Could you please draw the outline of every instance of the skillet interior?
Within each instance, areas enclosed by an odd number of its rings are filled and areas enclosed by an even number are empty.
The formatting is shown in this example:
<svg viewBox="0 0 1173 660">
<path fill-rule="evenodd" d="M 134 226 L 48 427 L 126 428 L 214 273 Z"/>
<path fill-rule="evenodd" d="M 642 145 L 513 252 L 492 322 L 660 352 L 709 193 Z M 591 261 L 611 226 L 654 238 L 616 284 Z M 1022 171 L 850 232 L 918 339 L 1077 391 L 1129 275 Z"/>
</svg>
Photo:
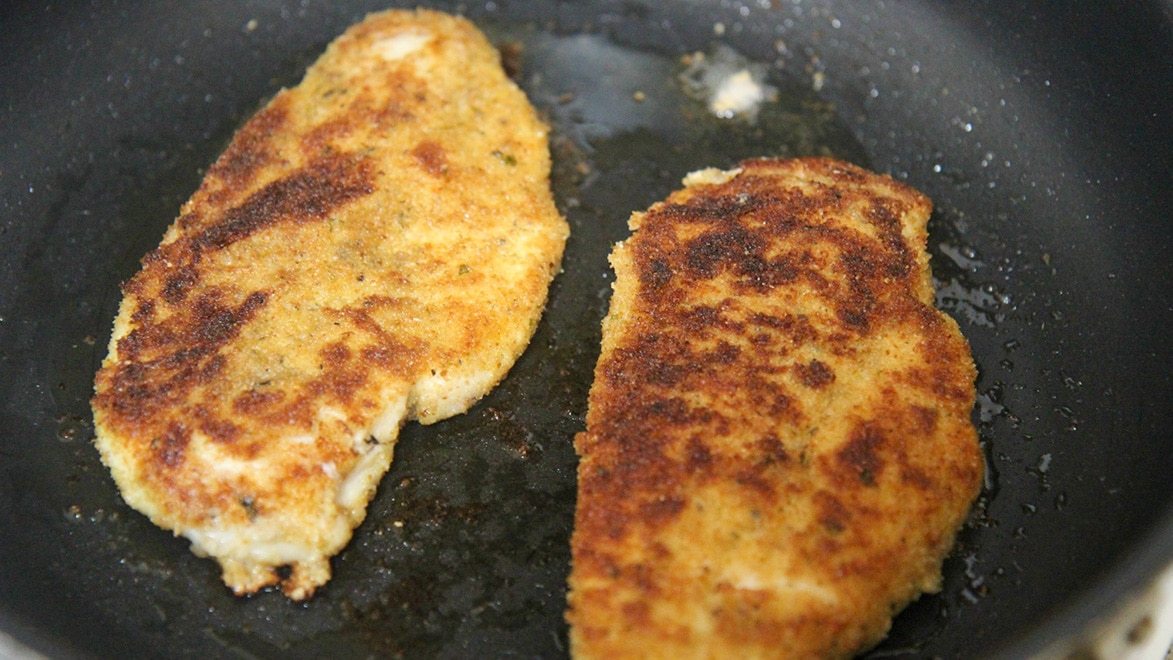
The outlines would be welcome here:
<svg viewBox="0 0 1173 660">
<path fill-rule="evenodd" d="M 1014 656 L 1074 631 L 1173 555 L 1173 486 L 1169 479 L 1171 270 L 1173 39 L 1161 6 L 1111 8 L 1044 3 L 869 6 L 830 2 L 691 2 L 668 6 L 648 1 L 434 3 L 469 14 L 498 38 L 525 42 L 521 82 L 564 139 L 556 148 L 558 194 L 574 232 L 549 308 L 530 349 L 500 388 L 467 415 L 433 427 L 407 426 L 394 463 L 351 546 L 334 560 L 335 579 L 308 605 L 292 605 L 273 592 L 238 601 L 220 585 L 215 567 L 123 505 L 90 445 L 88 397 L 118 300 L 117 283 L 134 272 L 240 122 L 281 86 L 294 84 L 327 42 L 376 3 L 210 3 L 178 10 L 143 1 L 102 6 L 10 4 L 0 15 L 0 127 L 0 525 L 0 624 L 19 640 L 56 655 L 195 654 L 565 655 L 564 589 L 574 492 L 572 434 L 580 429 L 610 283 L 605 257 L 630 212 L 666 195 L 688 170 L 754 155 L 828 152 L 910 181 L 937 202 L 930 239 L 940 304 L 960 320 L 980 367 L 978 418 L 991 468 L 985 495 L 946 570 L 945 590 L 910 607 L 875 654 L 973 656 L 999 649 Z M 784 99 L 754 130 L 716 123 L 675 95 L 674 57 L 723 41 L 773 70 Z M 825 82 L 817 97 L 810 89 L 817 73 Z"/>
</svg>

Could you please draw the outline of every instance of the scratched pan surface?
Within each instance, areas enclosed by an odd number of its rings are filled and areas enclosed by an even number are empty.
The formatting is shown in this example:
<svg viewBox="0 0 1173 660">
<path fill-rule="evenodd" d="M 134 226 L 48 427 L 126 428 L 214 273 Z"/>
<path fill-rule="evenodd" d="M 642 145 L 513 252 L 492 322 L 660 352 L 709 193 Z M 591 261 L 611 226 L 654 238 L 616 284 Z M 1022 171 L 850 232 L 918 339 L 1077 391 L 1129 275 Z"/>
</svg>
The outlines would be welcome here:
<svg viewBox="0 0 1173 660">
<path fill-rule="evenodd" d="M 689 170 L 758 155 L 831 154 L 908 180 L 936 200 L 930 239 L 939 304 L 958 319 L 980 366 L 978 420 L 990 468 L 983 497 L 945 570 L 945 588 L 902 613 L 876 657 L 1021 655 L 1077 632 L 1173 557 L 1170 374 L 1173 208 L 1173 35 L 1168 4 L 1019 3 L 657 2 L 646 1 L 498 2 L 434 3 L 469 15 L 497 41 L 522 44 L 516 77 L 554 126 L 555 187 L 574 233 L 534 342 L 502 385 L 466 415 L 429 427 L 405 427 L 395 461 L 354 540 L 333 562 L 335 578 L 308 604 L 294 604 L 272 592 L 237 600 L 221 584 L 215 566 L 122 504 L 93 447 L 87 400 L 124 280 L 133 273 L 239 124 L 281 86 L 293 85 L 330 39 L 377 4 L 372 2 L 8 3 L 0 12 L 0 625 L 8 641 L 55 656 L 270 656 L 564 657 L 564 601 L 574 494 L 573 434 L 580 430 L 610 284 L 606 253 L 626 232 L 626 216 L 665 196 Z M 764 107 L 756 125 L 718 120 L 681 90 L 679 56 L 721 43 L 762 65 L 780 98 Z"/>
</svg>

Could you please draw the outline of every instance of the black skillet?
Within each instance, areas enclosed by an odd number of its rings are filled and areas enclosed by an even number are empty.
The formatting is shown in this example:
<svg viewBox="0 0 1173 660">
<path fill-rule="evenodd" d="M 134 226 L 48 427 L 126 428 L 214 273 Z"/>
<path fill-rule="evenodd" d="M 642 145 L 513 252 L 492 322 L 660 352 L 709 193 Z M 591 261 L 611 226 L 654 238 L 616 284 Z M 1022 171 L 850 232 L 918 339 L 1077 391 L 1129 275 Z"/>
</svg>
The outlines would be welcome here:
<svg viewBox="0 0 1173 660">
<path fill-rule="evenodd" d="M 1159 2 L 871 2 L 586 0 L 437 2 L 436 7 L 469 15 L 498 41 L 523 44 L 516 76 L 555 129 L 556 192 L 574 232 L 545 317 L 528 351 L 499 388 L 465 416 L 428 428 L 406 427 L 393 465 L 351 545 L 334 560 L 335 578 L 307 605 L 292 604 L 275 592 L 237 600 L 219 583 L 217 568 L 122 504 L 91 443 L 88 397 L 119 296 L 117 284 L 132 274 L 238 125 L 281 86 L 293 85 L 329 40 L 380 2 L 248 2 L 157 3 L 147 2 L 9 2 L 0 9 L 0 634 L 0 652 L 23 648 L 57 656 L 353 656 L 472 657 L 565 655 L 564 589 L 574 494 L 573 433 L 580 429 L 611 278 L 604 259 L 612 241 L 624 237 L 626 215 L 666 195 L 689 170 L 758 155 L 833 154 L 908 181 L 935 199 L 930 241 L 941 306 L 959 319 L 980 368 L 978 421 L 990 467 L 985 491 L 946 568 L 944 590 L 909 607 L 874 656 L 1024 656 L 1074 636 L 1142 586 L 1173 556 L 1173 417 L 1169 328 L 1173 326 L 1173 9 Z M 780 99 L 763 109 L 757 125 L 719 120 L 680 91 L 678 56 L 720 43 L 765 66 Z"/>
</svg>

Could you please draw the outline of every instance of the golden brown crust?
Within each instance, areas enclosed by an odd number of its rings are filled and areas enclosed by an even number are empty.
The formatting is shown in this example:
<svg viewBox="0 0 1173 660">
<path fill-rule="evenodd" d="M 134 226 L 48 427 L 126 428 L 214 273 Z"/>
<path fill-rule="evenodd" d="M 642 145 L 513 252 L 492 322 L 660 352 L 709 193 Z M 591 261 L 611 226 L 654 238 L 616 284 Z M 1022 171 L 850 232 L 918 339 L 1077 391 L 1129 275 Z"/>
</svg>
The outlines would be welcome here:
<svg viewBox="0 0 1173 660">
<path fill-rule="evenodd" d="M 99 448 L 128 502 L 163 526 L 192 538 L 194 550 L 220 559 L 226 582 L 241 594 L 278 581 L 277 567 L 289 563 L 294 571 L 282 584 L 292 597 L 304 598 L 329 577 L 328 557 L 346 542 L 388 461 L 400 421 L 410 417 L 429 423 L 462 411 L 500 379 L 526 345 L 541 311 L 568 232 L 549 194 L 546 127 L 501 69 L 497 52 L 470 22 L 437 12 L 390 11 L 372 15 L 337 39 L 296 88 L 283 91 L 243 126 L 139 272 L 123 286 L 124 299 L 93 401 Z"/>
<path fill-rule="evenodd" d="M 634 235 L 611 254 L 617 277 L 590 399 L 586 431 L 575 438 L 580 461 L 568 618 L 576 657 L 842 657 L 866 649 L 884 636 L 893 614 L 922 592 L 937 589 L 942 559 L 980 487 L 982 460 L 971 421 L 975 368 L 956 324 L 934 307 L 925 246 L 930 200 L 905 185 L 831 159 L 747 160 L 736 175 L 693 176 L 689 186 L 632 218 Z"/>
</svg>

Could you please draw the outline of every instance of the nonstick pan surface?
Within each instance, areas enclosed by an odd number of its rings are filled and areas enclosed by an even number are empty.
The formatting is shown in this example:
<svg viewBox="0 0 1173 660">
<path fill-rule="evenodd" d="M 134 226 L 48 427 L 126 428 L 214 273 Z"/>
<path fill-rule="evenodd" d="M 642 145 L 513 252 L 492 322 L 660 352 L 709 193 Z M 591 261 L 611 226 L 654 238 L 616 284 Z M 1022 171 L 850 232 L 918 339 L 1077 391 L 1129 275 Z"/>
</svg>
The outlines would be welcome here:
<svg viewBox="0 0 1173 660">
<path fill-rule="evenodd" d="M 515 44 L 516 78 L 553 125 L 556 197 L 573 228 L 563 268 L 530 348 L 499 387 L 467 414 L 433 426 L 404 428 L 393 465 L 349 547 L 333 560 L 335 578 L 305 605 L 271 592 L 238 600 L 220 584 L 218 568 L 123 504 L 94 450 L 88 401 L 125 278 L 132 275 L 238 126 L 280 87 L 292 85 L 334 36 L 380 4 L 371 2 L 7 3 L 0 15 L 0 629 L 21 644 L 52 656 L 431 657 L 566 656 L 564 605 L 575 488 L 572 437 L 581 427 L 611 281 L 605 255 L 626 233 L 626 216 L 665 196 L 687 171 L 755 156 L 833 155 L 905 179 L 935 200 L 929 242 L 939 305 L 957 318 L 980 366 L 975 414 L 989 466 L 985 490 L 945 569 L 944 590 L 911 605 L 873 656 L 1022 656 L 1072 636 L 1145 583 L 1173 557 L 1173 448 L 1169 327 L 1173 327 L 1173 13 L 1168 4 L 1070 2 L 870 3 L 785 0 L 513 2 L 427 3 L 470 16 L 498 42 Z M 780 95 L 751 123 L 716 119 L 681 89 L 679 56 L 722 44 L 761 66 Z"/>
</svg>

